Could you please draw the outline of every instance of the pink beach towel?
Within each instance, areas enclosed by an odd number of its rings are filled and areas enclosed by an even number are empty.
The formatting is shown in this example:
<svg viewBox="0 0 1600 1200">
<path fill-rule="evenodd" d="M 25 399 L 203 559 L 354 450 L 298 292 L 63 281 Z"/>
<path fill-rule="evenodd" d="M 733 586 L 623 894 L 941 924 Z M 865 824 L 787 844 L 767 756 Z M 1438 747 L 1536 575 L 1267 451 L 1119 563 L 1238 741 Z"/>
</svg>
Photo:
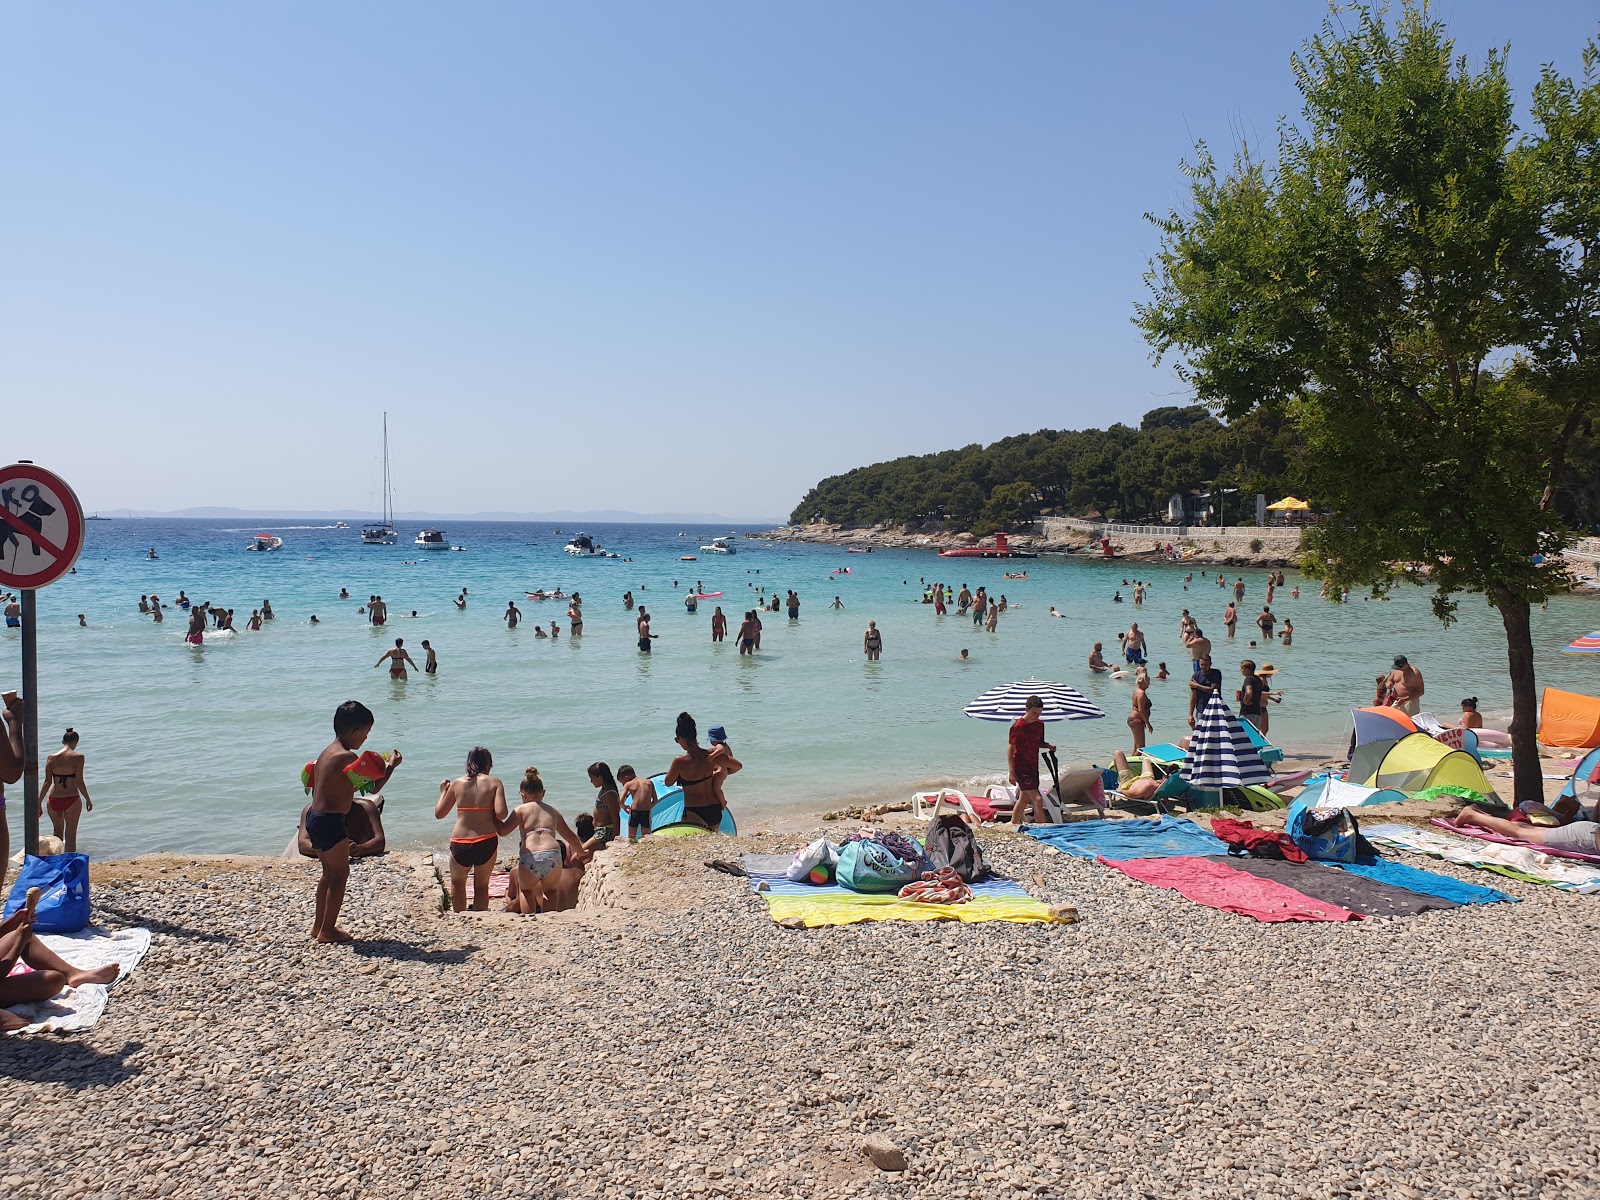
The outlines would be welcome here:
<svg viewBox="0 0 1600 1200">
<path fill-rule="evenodd" d="M 1600 864 L 1600 855 L 1556 848 L 1526 840 L 1513 838 L 1476 826 L 1458 826 L 1442 818 L 1431 818 L 1431 824 L 1452 833 L 1495 843 L 1526 848 L 1555 857 L 1574 859 Z"/>
<path fill-rule="evenodd" d="M 1267 922 L 1304 921 L 1341 922 L 1359 919 L 1362 914 L 1312 898 L 1283 884 L 1253 876 L 1203 857 L 1178 857 L 1119 860 L 1098 859 L 1102 864 L 1148 884 L 1174 890 L 1193 902 Z"/>
</svg>

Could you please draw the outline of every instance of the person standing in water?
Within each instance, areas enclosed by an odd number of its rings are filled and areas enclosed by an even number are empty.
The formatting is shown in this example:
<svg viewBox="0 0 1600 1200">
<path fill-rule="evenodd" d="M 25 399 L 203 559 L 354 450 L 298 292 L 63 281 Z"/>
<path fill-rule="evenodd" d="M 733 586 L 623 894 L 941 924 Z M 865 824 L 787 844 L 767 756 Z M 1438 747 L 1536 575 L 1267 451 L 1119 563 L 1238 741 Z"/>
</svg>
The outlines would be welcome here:
<svg viewBox="0 0 1600 1200">
<path fill-rule="evenodd" d="M 191 608 L 189 622 L 189 628 L 185 639 L 187 643 L 198 647 L 203 644 L 206 625 L 206 609 L 202 606 Z"/>
<path fill-rule="evenodd" d="M 583 629 L 583 620 L 581 606 L 581 598 L 578 593 L 574 592 L 571 598 L 568 610 L 566 614 L 569 619 L 569 632 L 572 637 L 580 637 Z"/>
<path fill-rule="evenodd" d="M 468 752 L 463 777 L 441 781 L 435 812 L 436 819 L 445 819 L 454 808 L 456 817 L 450 840 L 451 900 L 453 912 L 466 910 L 466 880 L 470 871 L 474 882 L 473 910 L 486 912 L 489 902 L 490 882 L 500 834 L 509 831 L 512 826 L 502 783 L 490 773 L 493 765 L 492 756 L 487 748 L 478 745 Z"/>
<path fill-rule="evenodd" d="M 85 756 L 78 751 L 79 734 L 70 727 L 64 733 L 61 748 L 47 757 L 45 768 L 49 781 L 46 790 L 46 801 L 55 836 L 62 839 L 66 853 L 75 853 L 78 823 L 84 811 L 92 811 L 92 805 L 84 779 Z"/>
<path fill-rule="evenodd" d="M 642 653 L 652 653 L 652 635 L 650 630 L 651 620 L 647 610 L 641 605 L 638 610 L 638 615 L 636 619 L 636 628 L 638 635 L 638 648 Z"/>
<path fill-rule="evenodd" d="M 423 668 L 424 673 L 428 675 L 435 675 L 437 671 L 437 653 L 428 640 L 425 639 L 420 643 L 425 652 L 425 660 Z"/>
<path fill-rule="evenodd" d="M 394 648 L 386 651 L 374 665 L 374 669 L 381 666 L 386 662 L 390 663 L 389 672 L 391 679 L 403 681 L 407 678 L 406 663 L 415 669 L 417 665 L 405 649 L 402 638 L 396 638 Z"/>
<path fill-rule="evenodd" d="M 876 625 L 875 620 L 869 620 L 869 625 L 864 635 L 864 652 L 868 661 L 877 661 L 881 660 L 882 642 L 882 636 Z"/>
<path fill-rule="evenodd" d="M 323 868 L 317 887 L 312 938 L 323 943 L 355 941 L 337 925 L 348 881 L 351 842 L 346 823 L 355 795 L 355 787 L 344 772 L 357 760 L 376 720 L 370 710 L 356 700 L 341 703 L 333 717 L 335 740 L 321 752 L 313 767 L 311 809 L 304 821 L 309 842 Z M 402 763 L 402 756 L 397 749 L 391 754 L 385 773 L 374 790 L 381 791 Z"/>
<path fill-rule="evenodd" d="M 467 606 L 467 602 L 468 592 L 466 588 L 463 588 L 460 594 L 454 601 L 455 607 L 459 610 L 464 610 Z"/>
<path fill-rule="evenodd" d="M 502 619 L 506 622 L 508 630 L 514 630 L 521 619 L 522 614 L 515 605 L 514 601 L 510 601 Z"/>
<path fill-rule="evenodd" d="M 726 635 L 727 621 L 726 617 L 719 605 L 715 607 L 711 620 L 712 643 L 718 643 L 724 640 Z"/>
</svg>

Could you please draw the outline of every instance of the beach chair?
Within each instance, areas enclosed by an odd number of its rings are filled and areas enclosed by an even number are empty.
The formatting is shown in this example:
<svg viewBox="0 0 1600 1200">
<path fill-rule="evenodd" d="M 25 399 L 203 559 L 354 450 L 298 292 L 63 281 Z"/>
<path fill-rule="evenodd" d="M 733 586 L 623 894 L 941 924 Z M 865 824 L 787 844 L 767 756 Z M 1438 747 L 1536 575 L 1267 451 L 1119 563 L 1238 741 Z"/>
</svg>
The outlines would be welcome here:
<svg viewBox="0 0 1600 1200">
<path fill-rule="evenodd" d="M 917 820 L 929 820 L 938 815 L 941 804 L 948 803 L 975 822 L 982 821 L 965 794 L 951 788 L 942 788 L 935 792 L 919 792 L 913 794 L 913 813 Z"/>
<path fill-rule="evenodd" d="M 1270 768 L 1284 759 L 1284 750 L 1273 745 L 1251 722 L 1248 718 L 1242 718 L 1241 723 L 1252 745 L 1257 752 L 1263 764 Z"/>
</svg>

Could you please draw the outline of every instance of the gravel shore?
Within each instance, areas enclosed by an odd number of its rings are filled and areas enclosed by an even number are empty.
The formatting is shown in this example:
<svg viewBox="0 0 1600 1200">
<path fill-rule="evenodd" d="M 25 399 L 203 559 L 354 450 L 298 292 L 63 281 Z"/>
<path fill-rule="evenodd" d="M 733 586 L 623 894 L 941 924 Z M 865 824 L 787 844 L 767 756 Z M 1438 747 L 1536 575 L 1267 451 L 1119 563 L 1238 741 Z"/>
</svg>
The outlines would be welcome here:
<svg viewBox="0 0 1600 1200">
<path fill-rule="evenodd" d="M 1341 925 L 1266 925 L 1207 909 L 1011 834 L 983 833 L 993 861 L 1045 899 L 1078 906 L 1078 925 L 878 924 L 808 931 L 778 929 L 743 881 L 705 870 L 702 859 L 793 848 L 802 836 L 676 840 L 617 850 L 578 911 L 549 917 L 450 916 L 416 855 L 356 864 L 346 914 L 356 947 L 310 944 L 312 866 L 279 860 L 146 859 L 110 865 L 94 884 L 97 921 L 155 930 L 153 950 L 90 1034 L 0 1042 L 0 1119 L 7 1131 L 0 1189 L 7 1197 L 299 1196 L 1162 1197 L 1592 1197 L 1600 1187 L 1600 1064 L 1593 1050 L 1600 901 L 1495 878 L 1524 902 Z M 881 1171 L 862 1151 L 874 1133 L 904 1152 L 908 1171 Z"/>
</svg>

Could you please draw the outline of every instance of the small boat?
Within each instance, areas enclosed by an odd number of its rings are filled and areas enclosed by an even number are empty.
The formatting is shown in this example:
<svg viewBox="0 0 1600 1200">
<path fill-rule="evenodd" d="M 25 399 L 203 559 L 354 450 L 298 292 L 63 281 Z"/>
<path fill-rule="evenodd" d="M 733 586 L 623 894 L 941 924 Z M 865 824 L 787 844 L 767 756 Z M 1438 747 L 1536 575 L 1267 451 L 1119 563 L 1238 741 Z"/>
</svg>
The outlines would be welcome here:
<svg viewBox="0 0 1600 1200">
<path fill-rule="evenodd" d="M 864 554 L 872 552 L 871 548 L 848 547 L 847 552 L 855 554 Z"/>
<path fill-rule="evenodd" d="M 701 553 L 710 553 L 731 555 L 737 553 L 736 547 L 731 544 L 729 537 L 714 537 L 706 544 L 699 547 Z"/>
<path fill-rule="evenodd" d="M 275 535 L 262 533 L 256 535 L 247 549 L 257 552 L 271 552 L 280 550 L 283 544 L 282 539 Z M 154 557 L 153 550 L 150 557 Z"/>
<path fill-rule="evenodd" d="M 88 521 L 108 521 L 114 519 L 96 513 L 85 518 Z"/>
<path fill-rule="evenodd" d="M 597 540 L 587 533 L 579 532 L 563 548 L 566 553 L 579 557 L 590 557 L 619 558 L 618 554 L 604 549 Z"/>
<path fill-rule="evenodd" d="M 383 422 L 383 522 L 365 525 L 361 532 L 362 545 L 393 545 L 398 541 L 393 516 L 393 492 L 390 474 L 390 463 L 387 439 L 387 415 L 385 411 Z"/>
<path fill-rule="evenodd" d="M 996 534 L 996 543 L 994 547 L 981 547 L 977 546 L 946 549 L 939 552 L 939 557 L 951 557 L 996 559 L 1019 558 L 1030 559 L 1039 557 L 1034 553 L 1010 549 L 1006 534 Z"/>
<path fill-rule="evenodd" d="M 347 522 L 342 520 L 334 522 L 333 529 L 349 529 L 350 527 Z"/>
<path fill-rule="evenodd" d="M 686 562 L 693 562 L 697 561 L 697 556 L 690 555 L 679 556 L 679 561 Z"/>
<path fill-rule="evenodd" d="M 419 532 L 414 542 L 415 547 L 430 550 L 449 550 L 451 546 L 443 531 L 435 529 L 425 529 Z"/>
</svg>

